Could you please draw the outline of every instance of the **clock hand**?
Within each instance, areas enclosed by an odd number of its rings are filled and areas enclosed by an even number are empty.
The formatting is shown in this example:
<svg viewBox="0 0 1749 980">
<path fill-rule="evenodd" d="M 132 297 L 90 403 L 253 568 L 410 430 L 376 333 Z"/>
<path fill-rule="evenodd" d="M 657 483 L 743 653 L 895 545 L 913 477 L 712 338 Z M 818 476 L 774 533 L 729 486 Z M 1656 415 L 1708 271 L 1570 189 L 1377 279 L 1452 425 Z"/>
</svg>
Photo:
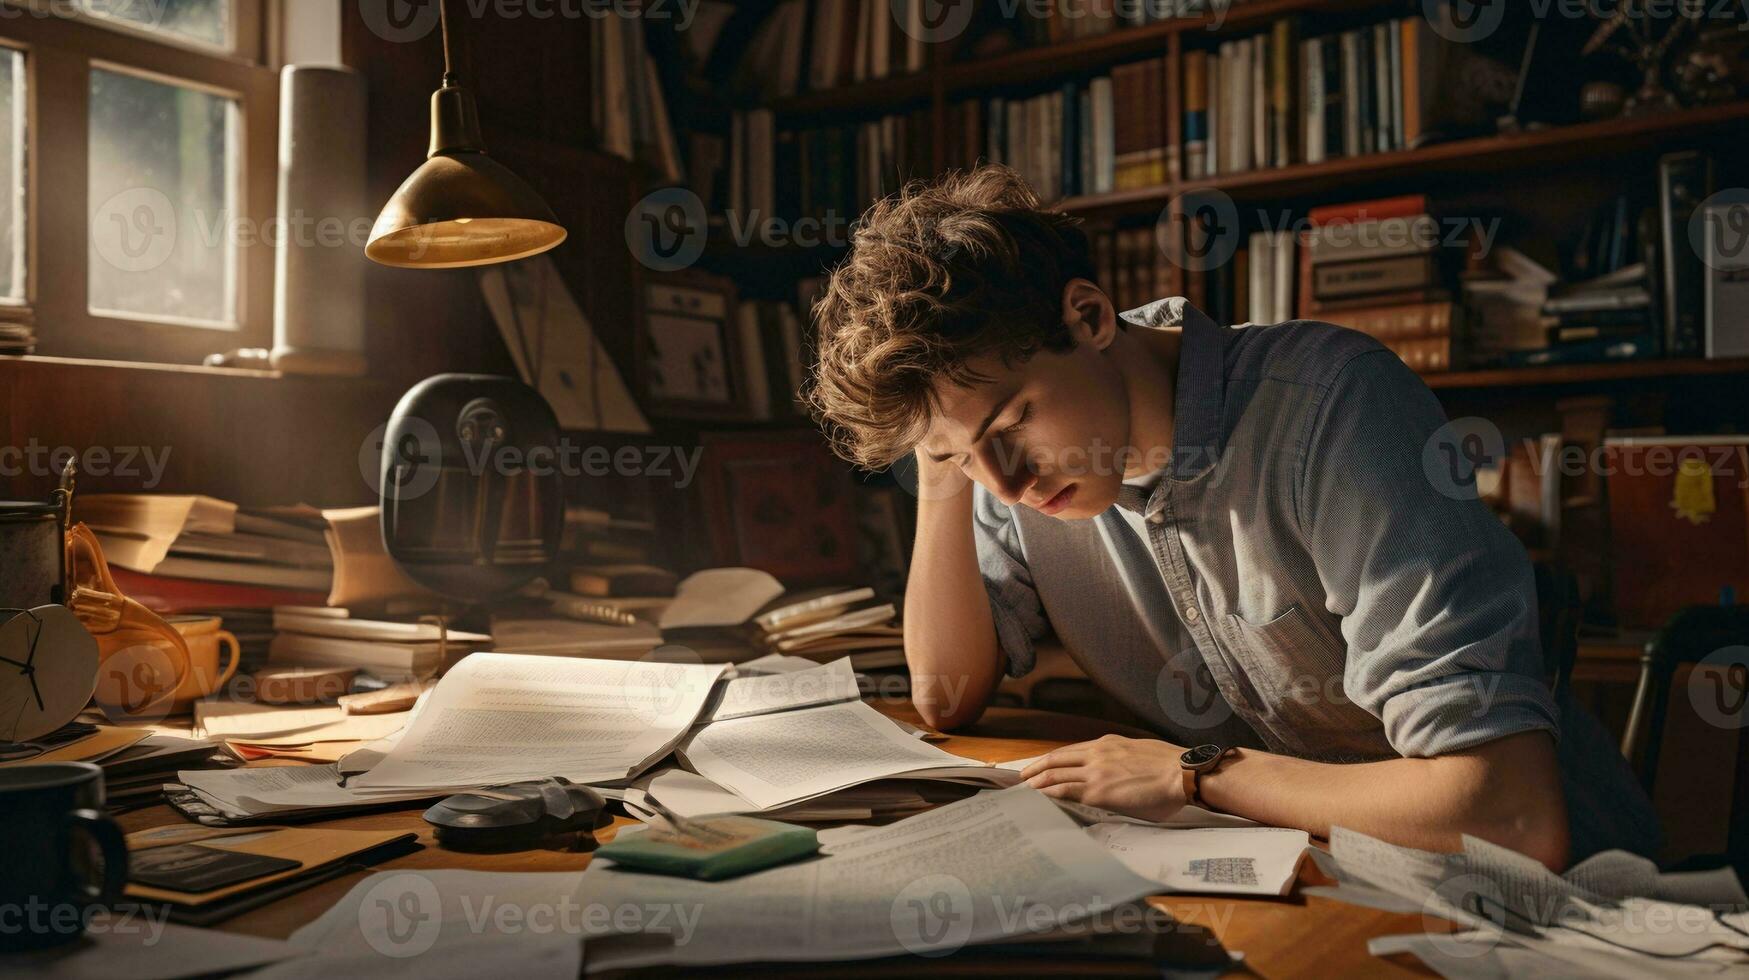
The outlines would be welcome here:
<svg viewBox="0 0 1749 980">
<path fill-rule="evenodd" d="M 34 668 L 26 667 L 24 671 L 25 675 L 29 678 L 34 696 L 40 711 L 47 711 L 35 676 Z"/>
<path fill-rule="evenodd" d="M 7 657 L 0 656 L 0 661 L 23 670 L 30 668 L 30 663 L 17 661 Z"/>
</svg>

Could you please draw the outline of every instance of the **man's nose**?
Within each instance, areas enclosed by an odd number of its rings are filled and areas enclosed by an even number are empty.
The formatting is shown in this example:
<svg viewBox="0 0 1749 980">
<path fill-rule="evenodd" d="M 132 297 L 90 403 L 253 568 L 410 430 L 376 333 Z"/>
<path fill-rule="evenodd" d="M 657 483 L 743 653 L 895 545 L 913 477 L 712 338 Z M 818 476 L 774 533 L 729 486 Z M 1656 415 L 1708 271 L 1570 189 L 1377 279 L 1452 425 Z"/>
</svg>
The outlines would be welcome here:
<svg viewBox="0 0 1749 980">
<path fill-rule="evenodd" d="M 1004 505 L 1012 507 L 1020 503 L 1026 493 L 1037 481 L 1038 477 L 1023 454 L 999 454 L 990 446 L 985 446 L 978 452 L 977 461 L 981 483 L 991 490 Z"/>
</svg>

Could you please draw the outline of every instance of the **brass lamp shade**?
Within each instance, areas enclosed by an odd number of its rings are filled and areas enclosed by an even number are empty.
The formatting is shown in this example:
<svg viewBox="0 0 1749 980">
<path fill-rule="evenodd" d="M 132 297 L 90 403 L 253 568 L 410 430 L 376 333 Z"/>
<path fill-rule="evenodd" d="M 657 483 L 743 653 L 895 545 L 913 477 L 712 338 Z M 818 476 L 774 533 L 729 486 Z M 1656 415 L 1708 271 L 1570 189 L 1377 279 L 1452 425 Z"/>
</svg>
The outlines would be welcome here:
<svg viewBox="0 0 1749 980">
<path fill-rule="evenodd" d="M 383 265 L 405 268 L 438 269 L 466 267 L 517 260 L 545 252 L 564 242 L 568 234 L 539 195 L 515 174 L 481 152 L 470 149 L 433 154 L 401 186 L 379 214 L 366 248 L 367 257 Z"/>
</svg>

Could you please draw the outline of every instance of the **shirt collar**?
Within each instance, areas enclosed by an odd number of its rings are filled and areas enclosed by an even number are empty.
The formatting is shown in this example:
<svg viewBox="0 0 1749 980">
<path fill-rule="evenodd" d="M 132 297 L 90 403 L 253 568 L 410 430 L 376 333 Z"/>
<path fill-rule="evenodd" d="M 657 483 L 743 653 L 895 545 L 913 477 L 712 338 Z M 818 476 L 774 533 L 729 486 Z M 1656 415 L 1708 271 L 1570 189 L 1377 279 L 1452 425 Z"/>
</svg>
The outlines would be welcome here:
<svg viewBox="0 0 1749 980">
<path fill-rule="evenodd" d="M 1169 471 L 1176 480 L 1194 479 L 1213 465 L 1222 449 L 1226 349 L 1232 330 L 1219 325 L 1182 297 L 1169 297 L 1121 314 L 1127 321 L 1145 327 L 1182 327 L 1182 332 L 1174 407 L 1174 451 Z"/>
</svg>

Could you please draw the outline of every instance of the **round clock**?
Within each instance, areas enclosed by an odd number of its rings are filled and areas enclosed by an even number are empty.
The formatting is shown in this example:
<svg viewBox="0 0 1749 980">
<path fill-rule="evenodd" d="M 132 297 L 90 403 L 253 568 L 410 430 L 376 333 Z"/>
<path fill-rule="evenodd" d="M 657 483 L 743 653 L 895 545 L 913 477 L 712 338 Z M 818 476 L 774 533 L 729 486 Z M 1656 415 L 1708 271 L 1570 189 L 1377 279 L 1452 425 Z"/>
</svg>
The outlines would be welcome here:
<svg viewBox="0 0 1749 980">
<path fill-rule="evenodd" d="M 14 614 L 0 626 L 0 741 L 25 742 L 47 735 L 72 721 L 91 699 L 97 681 L 98 647 L 93 637 L 66 606 L 46 605 Z"/>
</svg>

